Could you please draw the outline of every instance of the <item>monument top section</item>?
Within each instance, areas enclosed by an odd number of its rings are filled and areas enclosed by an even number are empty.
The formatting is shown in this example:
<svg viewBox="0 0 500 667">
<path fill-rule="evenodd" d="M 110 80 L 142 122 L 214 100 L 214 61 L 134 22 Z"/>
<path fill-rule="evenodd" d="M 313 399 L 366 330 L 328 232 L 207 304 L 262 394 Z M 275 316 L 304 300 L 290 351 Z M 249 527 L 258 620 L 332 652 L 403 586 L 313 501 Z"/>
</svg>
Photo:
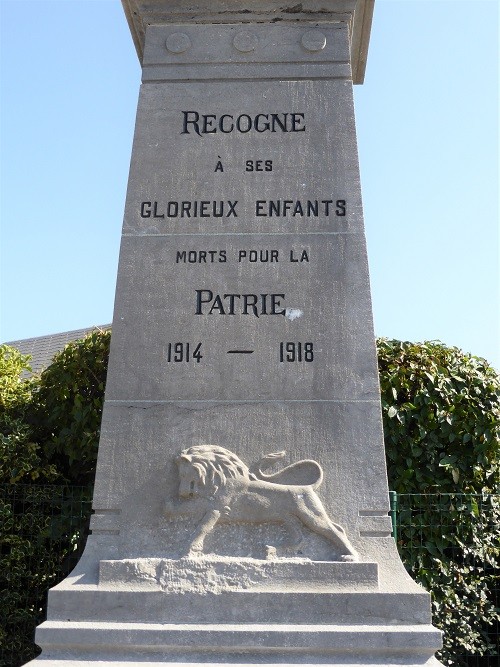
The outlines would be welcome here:
<svg viewBox="0 0 500 667">
<path fill-rule="evenodd" d="M 272 22 L 294 23 L 300 21 L 338 21 L 350 23 L 350 43 L 352 78 L 354 84 L 363 84 L 364 78 L 372 19 L 375 0 L 302 0 L 301 2 L 277 0 L 255 0 L 247 4 L 232 2 L 225 0 L 122 0 L 125 12 L 139 59 L 142 64 L 146 26 L 153 24 L 176 23 L 249 23 Z"/>
</svg>

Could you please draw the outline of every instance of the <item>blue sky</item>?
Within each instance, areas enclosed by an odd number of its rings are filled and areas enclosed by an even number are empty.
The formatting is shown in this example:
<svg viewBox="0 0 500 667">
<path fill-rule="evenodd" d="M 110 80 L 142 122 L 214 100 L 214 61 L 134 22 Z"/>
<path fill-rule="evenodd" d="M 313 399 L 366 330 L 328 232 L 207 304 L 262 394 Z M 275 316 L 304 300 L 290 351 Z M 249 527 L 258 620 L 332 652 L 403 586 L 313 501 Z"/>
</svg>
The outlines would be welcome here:
<svg viewBox="0 0 500 667">
<path fill-rule="evenodd" d="M 406 340 L 439 340 L 485 358 L 500 369 L 499 333 L 498 86 L 498 3 L 494 0 L 377 0 L 365 84 L 355 90 L 360 160 L 376 334 Z M 1 299 L 0 340 L 9 341 L 111 322 L 120 236 L 140 75 L 139 64 L 119 0 L 0 0 L 1 24 Z"/>
</svg>

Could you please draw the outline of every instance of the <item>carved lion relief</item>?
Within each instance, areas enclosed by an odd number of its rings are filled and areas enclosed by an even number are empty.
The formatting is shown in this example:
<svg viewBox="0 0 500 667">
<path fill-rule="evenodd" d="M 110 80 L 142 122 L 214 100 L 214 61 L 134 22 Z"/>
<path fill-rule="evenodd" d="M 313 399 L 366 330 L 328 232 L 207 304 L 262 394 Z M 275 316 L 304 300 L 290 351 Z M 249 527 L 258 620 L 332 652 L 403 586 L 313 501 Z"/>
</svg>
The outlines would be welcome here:
<svg viewBox="0 0 500 667">
<path fill-rule="evenodd" d="M 354 562 L 359 559 L 343 528 L 329 518 L 316 492 L 323 480 L 322 467 L 314 460 L 303 460 L 288 466 L 273 474 L 268 474 L 263 471 L 285 455 L 285 451 L 267 455 L 250 469 L 232 452 L 222 447 L 209 445 L 199 445 L 183 450 L 176 459 L 179 475 L 179 500 L 166 503 L 165 512 L 168 517 L 201 517 L 190 542 L 189 557 L 204 555 L 204 540 L 219 522 L 252 523 L 276 522 L 284 524 L 290 535 L 292 545 L 298 549 L 303 538 L 302 526 L 327 539 L 332 544 L 339 560 Z M 268 551 L 273 552 L 273 548 L 268 546 Z"/>
</svg>

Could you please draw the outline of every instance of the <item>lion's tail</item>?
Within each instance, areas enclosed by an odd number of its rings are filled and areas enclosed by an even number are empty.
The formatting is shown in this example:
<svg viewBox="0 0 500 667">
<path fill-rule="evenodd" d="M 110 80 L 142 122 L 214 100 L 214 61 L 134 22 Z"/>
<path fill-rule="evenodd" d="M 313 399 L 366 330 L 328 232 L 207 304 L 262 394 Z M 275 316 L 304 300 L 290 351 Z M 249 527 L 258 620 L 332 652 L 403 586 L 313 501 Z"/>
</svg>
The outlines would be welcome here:
<svg viewBox="0 0 500 667">
<path fill-rule="evenodd" d="M 286 455 L 286 451 L 284 450 L 282 451 L 276 452 L 268 454 L 263 457 L 256 463 L 251 466 L 250 471 L 258 477 L 262 479 L 269 477 L 263 471 L 268 468 L 275 464 L 278 460 L 282 458 Z"/>
<path fill-rule="evenodd" d="M 310 460 L 303 460 L 292 464 L 274 473 L 265 473 L 264 470 L 270 467 L 285 455 L 286 451 L 281 451 L 266 455 L 249 469 L 254 478 L 285 485 L 290 485 L 311 486 L 315 489 L 321 485 L 323 478 L 323 472 L 321 467 L 316 461 Z"/>
</svg>

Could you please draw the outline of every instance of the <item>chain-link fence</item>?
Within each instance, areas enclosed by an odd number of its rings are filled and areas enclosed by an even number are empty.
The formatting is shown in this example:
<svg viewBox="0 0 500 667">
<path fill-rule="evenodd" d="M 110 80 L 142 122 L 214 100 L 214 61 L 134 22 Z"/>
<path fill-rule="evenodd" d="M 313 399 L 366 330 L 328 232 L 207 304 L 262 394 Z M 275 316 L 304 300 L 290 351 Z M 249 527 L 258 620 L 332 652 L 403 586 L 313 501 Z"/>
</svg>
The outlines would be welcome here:
<svg viewBox="0 0 500 667">
<path fill-rule="evenodd" d="M 45 619 L 47 591 L 66 576 L 77 563 L 85 542 L 91 509 L 91 489 L 82 487 L 1 484 L 0 492 L 0 667 L 19 667 L 40 653 L 33 640 L 35 627 Z"/>
<path fill-rule="evenodd" d="M 500 663 L 499 636 L 499 607 L 500 496 L 433 494 L 391 494 L 391 513 L 396 541 L 405 565 L 412 575 L 433 593 L 433 619 L 445 632 L 445 649 L 441 656 L 442 663 L 459 667 L 498 667 Z M 91 510 L 91 492 L 90 488 L 26 485 L 0 485 L 0 667 L 19 667 L 40 653 L 33 641 L 35 627 L 45 619 L 47 590 L 67 575 L 77 562 L 85 544 Z"/>
<path fill-rule="evenodd" d="M 500 633 L 499 614 L 500 592 L 500 495 L 460 494 L 398 494 L 390 492 L 393 533 L 402 559 L 411 576 L 432 593 L 433 622 L 444 631 L 444 649 L 439 656 L 445 665 L 457 667 L 500 667 L 499 637 Z"/>
</svg>

